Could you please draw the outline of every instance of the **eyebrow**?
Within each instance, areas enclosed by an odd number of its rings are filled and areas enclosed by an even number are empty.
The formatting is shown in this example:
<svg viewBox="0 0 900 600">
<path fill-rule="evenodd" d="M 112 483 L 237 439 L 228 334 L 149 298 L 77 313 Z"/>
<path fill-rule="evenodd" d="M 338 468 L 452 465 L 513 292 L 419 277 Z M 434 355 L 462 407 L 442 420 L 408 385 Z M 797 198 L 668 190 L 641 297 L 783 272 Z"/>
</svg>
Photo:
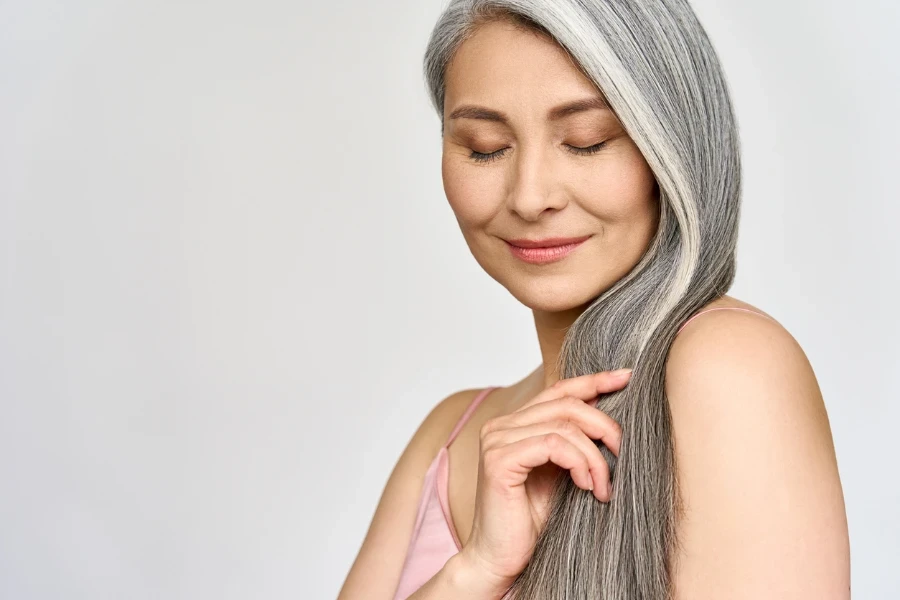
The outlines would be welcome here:
<svg viewBox="0 0 900 600">
<path fill-rule="evenodd" d="M 609 110 L 609 106 L 601 95 L 574 101 L 556 107 L 548 111 L 547 118 L 552 121 L 559 120 L 569 115 L 590 110 Z M 510 120 L 505 114 L 499 111 L 476 105 L 464 105 L 457 108 L 450 113 L 448 119 L 459 119 L 463 118 L 492 121 L 508 125 Z"/>
</svg>

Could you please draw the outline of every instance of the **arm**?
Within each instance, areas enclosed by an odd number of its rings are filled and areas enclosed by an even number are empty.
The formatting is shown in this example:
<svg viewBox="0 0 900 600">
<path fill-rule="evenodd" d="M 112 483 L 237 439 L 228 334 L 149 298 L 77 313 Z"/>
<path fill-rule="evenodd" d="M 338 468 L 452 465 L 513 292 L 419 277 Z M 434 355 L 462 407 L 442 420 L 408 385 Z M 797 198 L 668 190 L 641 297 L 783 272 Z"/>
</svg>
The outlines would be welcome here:
<svg viewBox="0 0 900 600">
<path fill-rule="evenodd" d="M 391 600 L 396 590 L 414 524 L 415 515 L 424 482 L 424 474 L 450 430 L 471 399 L 473 391 L 465 390 L 445 398 L 428 414 L 410 440 L 391 473 L 383 491 L 366 535 L 338 596 L 338 600 Z M 463 597 L 460 594 L 472 589 L 474 582 L 470 582 L 470 570 L 463 560 L 454 556 L 440 572 L 411 597 L 416 600 Z"/>
<path fill-rule="evenodd" d="M 675 598 L 697 600 L 786 600 L 790 599 L 845 600 L 850 598 L 849 544 L 846 514 L 828 418 L 817 381 L 805 354 L 791 335 L 777 323 L 752 314 L 722 311 L 699 320 L 674 341 L 667 366 L 666 389 L 671 410 L 679 488 L 685 508 L 677 523 L 678 546 L 674 578 Z"/>
</svg>

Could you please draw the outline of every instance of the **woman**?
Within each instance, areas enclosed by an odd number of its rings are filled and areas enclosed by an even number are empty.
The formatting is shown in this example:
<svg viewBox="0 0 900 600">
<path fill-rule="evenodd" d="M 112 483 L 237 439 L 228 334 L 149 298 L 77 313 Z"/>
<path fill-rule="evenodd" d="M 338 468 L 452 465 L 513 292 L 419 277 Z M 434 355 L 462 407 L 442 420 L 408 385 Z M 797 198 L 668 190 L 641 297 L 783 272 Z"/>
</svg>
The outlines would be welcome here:
<svg viewBox="0 0 900 600">
<path fill-rule="evenodd" d="M 725 293 L 733 282 L 741 181 L 738 133 L 723 73 L 700 23 L 684 0 L 452 0 L 435 27 L 425 57 L 426 80 L 442 124 L 444 189 L 470 250 L 483 269 L 533 312 L 543 361 L 535 370 L 513 386 L 456 392 L 435 406 L 413 437 L 393 471 L 339 599 L 513 598 L 526 599 L 849 599 L 849 548 L 845 510 L 828 421 L 813 370 L 793 337 L 766 313 Z M 621 367 L 634 369 L 623 377 L 609 371 Z"/>
</svg>

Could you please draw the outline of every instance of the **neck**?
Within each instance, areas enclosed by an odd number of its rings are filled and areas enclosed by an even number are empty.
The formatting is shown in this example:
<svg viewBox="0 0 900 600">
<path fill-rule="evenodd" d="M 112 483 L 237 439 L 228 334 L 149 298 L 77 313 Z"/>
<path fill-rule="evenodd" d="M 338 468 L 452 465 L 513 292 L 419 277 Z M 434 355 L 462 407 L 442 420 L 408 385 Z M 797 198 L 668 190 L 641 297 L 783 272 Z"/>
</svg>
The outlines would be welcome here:
<svg viewBox="0 0 900 600">
<path fill-rule="evenodd" d="M 532 374 L 543 384 L 542 390 L 548 387 L 560 379 L 560 374 L 557 370 L 557 363 L 565 336 L 569 328 L 576 319 L 585 309 L 587 305 L 559 312 L 549 312 L 534 310 L 533 315 L 543 364 Z"/>
</svg>

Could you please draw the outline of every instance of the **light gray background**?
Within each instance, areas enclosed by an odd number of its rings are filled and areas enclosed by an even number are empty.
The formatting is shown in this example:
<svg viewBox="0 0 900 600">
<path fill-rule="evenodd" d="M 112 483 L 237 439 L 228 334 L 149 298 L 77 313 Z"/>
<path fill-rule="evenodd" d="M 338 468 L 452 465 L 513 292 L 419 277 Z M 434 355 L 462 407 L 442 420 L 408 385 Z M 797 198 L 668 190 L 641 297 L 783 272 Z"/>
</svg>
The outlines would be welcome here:
<svg viewBox="0 0 900 600">
<path fill-rule="evenodd" d="M 317 2 L 0 1 L 0 558 L 0 597 L 17 599 L 334 598 L 360 545 L 389 471 L 419 422 L 437 401 L 460 388 L 510 384 L 538 365 L 539 356 L 530 313 L 481 271 L 469 253 L 441 189 L 439 123 L 426 98 L 421 73 L 421 53 L 442 3 L 432 0 Z M 720 53 L 734 93 L 742 130 L 746 178 L 737 281 L 730 293 L 772 313 L 798 338 L 816 370 L 829 410 L 849 514 L 855 599 L 900 598 L 900 485 L 897 480 L 900 356 L 898 352 L 898 74 L 900 6 L 896 1 L 697 0 L 694 5 Z"/>
</svg>

